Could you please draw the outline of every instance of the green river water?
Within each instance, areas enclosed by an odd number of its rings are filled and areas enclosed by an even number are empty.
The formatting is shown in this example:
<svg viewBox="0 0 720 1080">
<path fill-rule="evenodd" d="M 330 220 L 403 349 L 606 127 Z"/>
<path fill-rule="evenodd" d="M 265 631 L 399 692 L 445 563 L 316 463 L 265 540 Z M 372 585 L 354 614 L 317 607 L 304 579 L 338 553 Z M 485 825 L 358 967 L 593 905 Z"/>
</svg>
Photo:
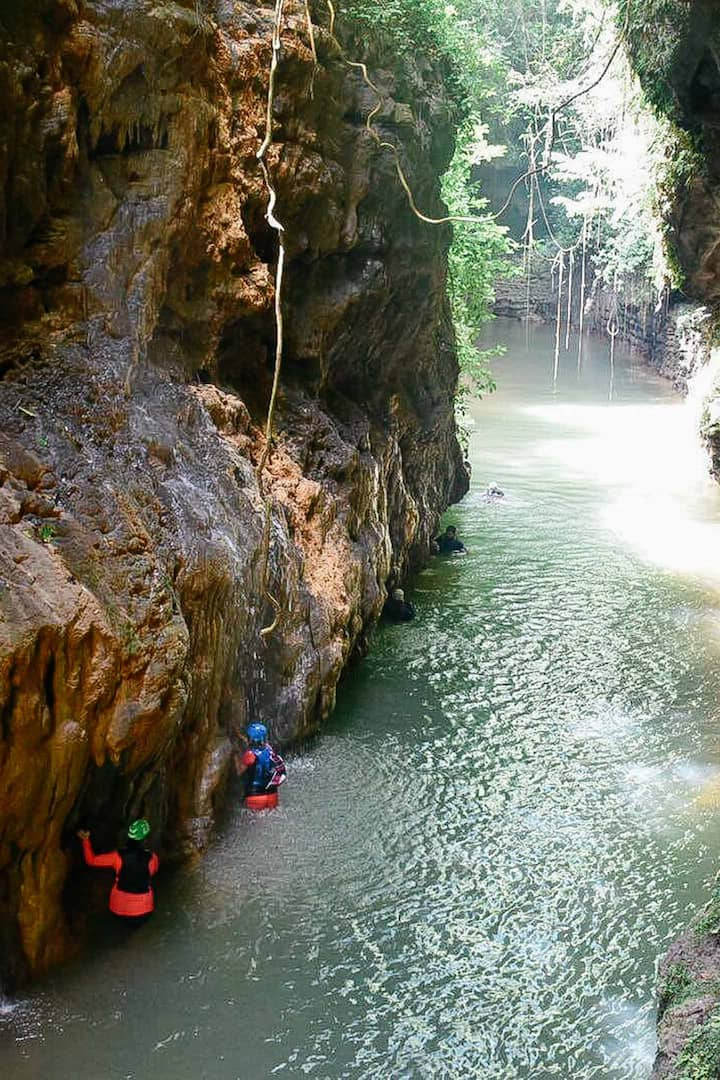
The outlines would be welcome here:
<svg viewBox="0 0 720 1080">
<path fill-rule="evenodd" d="M 648 1078 L 654 1051 L 654 987 L 657 958 L 705 897 L 720 858 L 720 721 L 717 691 L 720 668 L 720 491 L 707 479 L 692 443 L 690 410 L 664 383 L 623 353 L 610 371 L 606 341 L 589 341 L 579 373 L 574 344 L 553 378 L 553 331 L 497 320 L 491 333 L 510 347 L 494 366 L 500 390 L 473 408 L 473 490 L 446 518 L 457 523 L 470 554 L 435 560 L 409 591 L 419 614 L 412 625 L 379 627 L 369 656 L 342 684 L 337 710 L 320 739 L 289 758 L 291 775 L 279 811 L 261 816 L 234 810 L 205 861 L 159 884 L 159 908 L 153 921 L 124 942 L 100 925 L 83 956 L 0 1010 L 0 1066 L 11 1080 L 150 1078 L 157 1080 L 230 1080 L 269 1077 L 525 1079 Z M 492 479 L 508 493 L 500 504 L 487 505 L 481 493 Z"/>
</svg>

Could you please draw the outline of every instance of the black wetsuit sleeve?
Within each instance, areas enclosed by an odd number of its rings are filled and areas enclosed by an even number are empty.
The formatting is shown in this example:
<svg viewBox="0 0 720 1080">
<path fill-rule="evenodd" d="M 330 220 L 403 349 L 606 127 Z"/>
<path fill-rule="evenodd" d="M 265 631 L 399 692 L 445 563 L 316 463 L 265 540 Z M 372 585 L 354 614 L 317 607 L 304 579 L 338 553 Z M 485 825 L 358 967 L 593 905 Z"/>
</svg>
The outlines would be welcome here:
<svg viewBox="0 0 720 1080">
<path fill-rule="evenodd" d="M 256 762 L 251 765 L 248 765 L 242 775 L 241 779 L 242 779 L 244 795 L 246 796 L 251 793 L 256 770 Z"/>
</svg>

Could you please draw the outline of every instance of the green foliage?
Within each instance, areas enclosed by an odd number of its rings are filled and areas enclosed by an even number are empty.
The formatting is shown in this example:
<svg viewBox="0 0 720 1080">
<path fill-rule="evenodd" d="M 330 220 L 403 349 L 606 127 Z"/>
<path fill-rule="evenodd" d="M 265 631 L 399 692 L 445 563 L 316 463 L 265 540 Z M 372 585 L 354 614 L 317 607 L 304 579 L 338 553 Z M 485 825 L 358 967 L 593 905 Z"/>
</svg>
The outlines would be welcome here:
<svg viewBox="0 0 720 1080">
<path fill-rule="evenodd" d="M 689 20 L 690 6 L 686 0 L 619 0 L 617 22 L 623 30 L 627 25 L 626 42 L 633 67 L 640 80 L 648 100 L 663 116 L 672 117 L 675 110 L 675 99 L 670 80 L 670 73 Z"/>
<path fill-rule="evenodd" d="M 663 245 L 671 283 L 674 288 L 682 288 L 685 280 L 685 272 L 679 261 L 670 224 L 674 210 L 681 201 L 686 190 L 703 171 L 704 161 L 692 136 L 671 121 L 665 121 L 663 125 L 665 136 L 665 155 L 657 175 L 655 189 L 656 211 L 661 224 Z"/>
<path fill-rule="evenodd" d="M 451 215 L 482 217 L 485 204 L 471 178 L 472 168 L 489 149 L 485 136 L 487 128 L 479 120 L 479 113 L 497 109 L 497 90 L 503 77 L 495 55 L 488 48 L 479 23 L 466 17 L 472 6 L 465 0 L 458 0 L 457 6 L 438 0 L 346 0 L 341 11 L 389 42 L 396 65 L 419 51 L 439 65 L 458 116 L 465 117 L 457 136 L 455 154 L 443 181 L 442 194 Z M 449 258 L 448 289 L 461 371 L 477 393 L 489 392 L 494 386 L 487 362 L 494 351 L 480 352 L 475 345 L 480 326 L 489 318 L 494 283 L 498 276 L 510 272 L 505 258 L 511 247 L 504 228 L 496 225 L 488 216 L 476 223 L 455 223 Z"/>
<path fill-rule="evenodd" d="M 376 38 L 386 38 L 389 53 L 396 63 L 419 52 L 440 66 L 443 72 L 446 88 L 461 118 L 466 115 L 498 85 L 498 59 L 486 46 L 485 40 L 479 29 L 479 24 L 463 15 L 468 3 L 458 0 L 458 7 L 440 0 L 346 0 L 340 9 L 356 23 L 371 30 Z"/>
<path fill-rule="evenodd" d="M 720 1073 L 720 1007 L 716 1007 L 706 1022 L 696 1027 L 690 1036 L 677 1060 L 674 1076 L 679 1080 L 716 1080 Z"/>
<path fill-rule="evenodd" d="M 670 967 L 660 988 L 659 993 L 660 1000 L 664 1009 L 668 1009 L 678 1005 L 687 1000 L 704 997 L 711 994 L 720 998 L 720 980 L 699 980 L 695 978 L 687 964 L 681 963 Z"/>
<path fill-rule="evenodd" d="M 696 932 L 701 935 L 706 934 L 716 934 L 720 933 L 720 881 L 716 881 L 713 891 L 709 900 L 706 905 L 700 918 L 694 928 Z"/>
<path fill-rule="evenodd" d="M 135 656 L 141 649 L 142 645 L 134 625 L 128 620 L 122 628 L 122 640 L 126 653 L 130 656 Z"/>
<path fill-rule="evenodd" d="M 510 273 L 507 257 L 511 249 L 506 228 L 497 225 L 490 216 L 482 217 L 486 204 L 472 178 L 472 168 L 488 150 L 484 126 L 476 116 L 465 123 L 458 136 L 455 154 L 443 181 L 443 195 L 452 216 L 481 216 L 479 221 L 454 223 L 452 243 L 449 254 L 449 293 L 461 372 L 469 381 L 475 393 L 481 395 L 495 389 L 487 360 L 498 350 L 478 351 L 476 342 L 480 327 L 491 317 L 490 306 L 494 296 L 494 284 L 498 277 Z"/>
<path fill-rule="evenodd" d="M 619 216 L 618 229 L 611 234 L 600 253 L 599 263 L 603 278 L 609 282 L 648 273 L 652 268 L 654 251 L 653 232 L 649 229 L 647 220 L 640 216 L 633 216 L 626 211 Z"/>
<path fill-rule="evenodd" d="M 539 5 L 520 0 L 346 0 L 340 10 L 372 32 L 377 63 L 378 42 L 386 41 L 387 58 L 402 75 L 404 60 L 422 53 L 439 67 L 459 117 L 466 118 L 458 137 L 456 154 L 443 183 L 443 195 L 453 215 L 483 214 L 486 205 L 470 175 L 486 132 L 479 120 L 492 124 L 494 142 L 508 142 L 519 171 L 542 168 L 532 214 L 527 221 L 527 243 L 549 230 L 546 254 L 555 255 L 555 243 L 574 249 L 576 261 L 582 245 L 605 282 L 622 288 L 623 278 L 658 283 L 669 275 L 676 285 L 681 280 L 667 230 L 662 237 L 658 220 L 697 165 L 690 143 L 674 143 L 658 200 L 652 198 L 669 133 L 652 118 L 617 49 L 619 34 L 627 30 L 631 45 L 636 41 L 646 78 L 657 66 L 657 101 L 674 57 L 678 30 L 687 22 L 682 0 L 546 0 Z M 506 259 L 512 243 L 488 214 L 482 224 L 456 224 L 449 259 L 449 292 L 461 369 L 475 393 L 493 389 L 488 360 L 475 346 L 479 328 L 489 316 L 494 280 L 510 272 Z M 519 188 L 511 212 L 521 215 L 524 184 Z"/>
<path fill-rule="evenodd" d="M 695 982 L 689 969 L 686 964 L 677 964 L 669 968 L 664 981 L 660 988 L 659 998 L 669 1007 L 676 1005 L 694 995 Z"/>
<path fill-rule="evenodd" d="M 56 527 L 51 524 L 44 524 L 39 529 L 39 537 L 42 543 L 48 544 L 56 537 L 57 533 Z"/>
</svg>

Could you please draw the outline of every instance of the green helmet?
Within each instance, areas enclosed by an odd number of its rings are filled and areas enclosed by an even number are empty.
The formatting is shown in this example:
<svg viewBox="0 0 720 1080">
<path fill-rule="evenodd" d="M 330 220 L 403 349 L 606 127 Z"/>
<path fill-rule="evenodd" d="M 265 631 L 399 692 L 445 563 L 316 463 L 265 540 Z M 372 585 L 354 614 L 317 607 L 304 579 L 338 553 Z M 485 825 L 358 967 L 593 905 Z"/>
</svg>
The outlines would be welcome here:
<svg viewBox="0 0 720 1080">
<path fill-rule="evenodd" d="M 150 832 L 150 823 L 145 819 L 138 819 L 129 826 L 127 835 L 131 839 L 137 841 L 141 841 L 145 839 Z"/>
</svg>

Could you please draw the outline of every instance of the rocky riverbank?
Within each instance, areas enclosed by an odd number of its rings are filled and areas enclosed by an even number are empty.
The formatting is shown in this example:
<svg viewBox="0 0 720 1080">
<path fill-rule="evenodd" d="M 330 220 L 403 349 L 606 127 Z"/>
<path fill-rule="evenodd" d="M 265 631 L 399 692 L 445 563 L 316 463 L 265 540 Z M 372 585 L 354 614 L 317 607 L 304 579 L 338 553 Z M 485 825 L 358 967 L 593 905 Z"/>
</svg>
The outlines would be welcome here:
<svg viewBox="0 0 720 1080">
<path fill-rule="evenodd" d="M 332 706 L 339 677 L 382 607 L 387 579 L 423 562 L 439 513 L 467 489 L 452 416 L 457 367 L 445 293 L 448 229 L 432 229 L 412 217 L 389 156 L 377 148 L 363 123 L 377 99 L 343 59 L 320 4 L 315 27 L 319 66 L 313 60 L 302 3 L 287 2 L 275 111 L 276 140 L 268 155 L 289 252 L 285 304 L 286 354 L 274 448 L 260 489 L 256 475 L 272 375 L 275 237 L 265 221 L 266 193 L 255 156 L 264 128 L 273 11 L 250 1 L 204 5 L 147 0 L 37 0 L 3 6 L 0 300 L 5 324 L 0 359 L 0 949 L 4 981 L 18 981 L 69 954 L 76 936 L 67 915 L 74 906 L 75 828 L 81 823 L 110 844 L 126 818 L 143 814 L 154 822 L 154 843 L 175 857 L 204 848 L 222 799 L 235 736 L 249 718 L 266 720 L 276 741 L 313 731 Z M 439 73 L 421 57 L 402 65 L 347 34 L 344 45 L 367 60 L 384 95 L 377 128 L 400 147 L 419 204 L 439 213 L 438 179 L 453 152 L 453 117 Z M 265 640 L 259 630 L 274 621 L 273 597 L 280 604 L 280 622 Z"/>
</svg>

